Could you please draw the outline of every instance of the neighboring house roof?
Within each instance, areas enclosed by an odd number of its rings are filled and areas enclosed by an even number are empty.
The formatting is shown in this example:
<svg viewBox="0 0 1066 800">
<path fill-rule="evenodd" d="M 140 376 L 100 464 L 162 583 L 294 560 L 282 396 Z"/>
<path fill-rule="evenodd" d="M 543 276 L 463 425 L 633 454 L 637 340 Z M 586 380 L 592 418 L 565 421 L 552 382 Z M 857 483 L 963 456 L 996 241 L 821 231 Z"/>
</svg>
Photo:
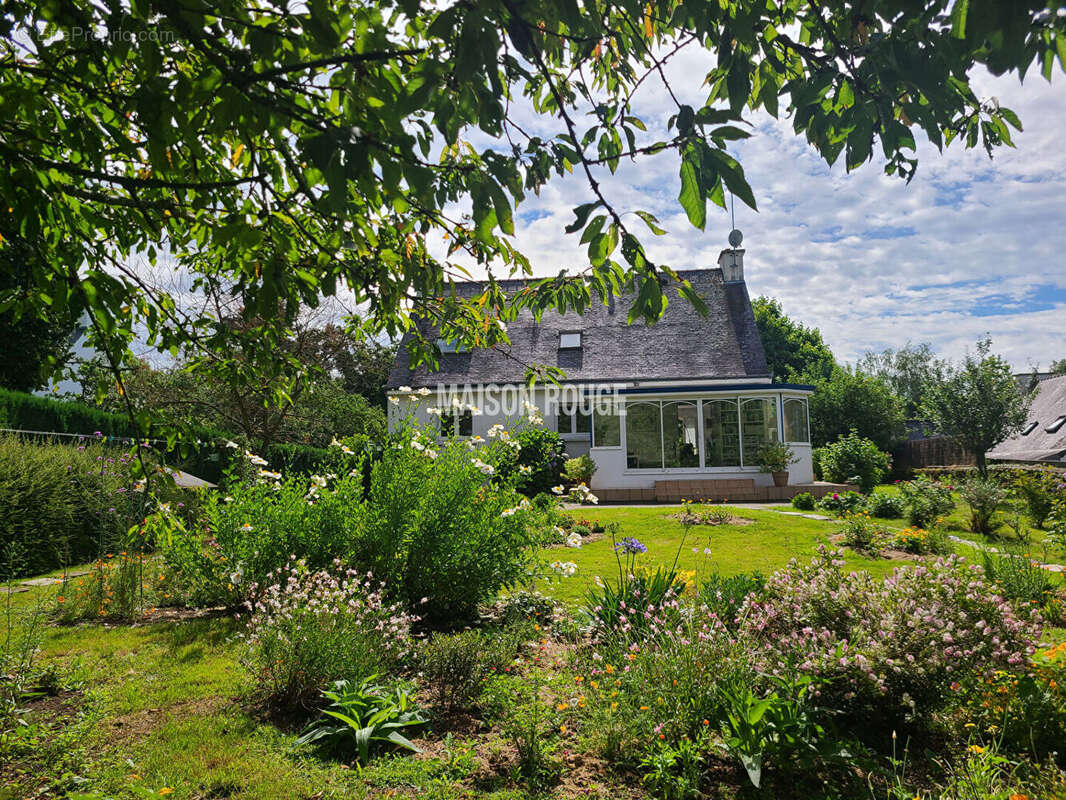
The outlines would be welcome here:
<svg viewBox="0 0 1066 800">
<path fill-rule="evenodd" d="M 441 355 L 438 372 L 430 373 L 424 364 L 411 369 L 405 338 L 387 385 L 391 390 L 400 386 L 431 387 L 441 384 L 523 383 L 527 363 L 553 365 L 565 370 L 567 382 L 603 382 L 636 380 L 769 379 L 769 371 L 744 282 L 724 282 L 721 268 L 681 271 L 707 305 L 707 316 L 702 316 L 689 302 L 678 295 L 676 283 L 663 288 L 669 302 L 663 316 L 654 325 L 626 324 L 632 297 L 619 296 L 606 305 L 596 301 L 582 314 L 546 311 L 538 324 L 527 309 L 506 325 L 511 344 L 502 351 L 487 349 Z M 560 332 L 582 332 L 580 350 L 559 349 Z M 456 283 L 456 291 L 464 295 L 481 292 L 482 283 Z M 509 294 L 532 282 L 526 280 L 499 281 Z"/>
<path fill-rule="evenodd" d="M 1005 441 L 988 453 L 989 458 L 1018 461 L 1062 461 L 1066 456 L 1066 420 L 1053 431 L 1047 431 L 1048 427 L 1053 427 L 1060 417 L 1066 416 L 1066 375 L 1043 380 L 1038 384 L 1029 415 L 1029 422 L 1023 432 Z M 1028 434 L 1024 433 L 1033 423 L 1037 423 Z"/>
</svg>

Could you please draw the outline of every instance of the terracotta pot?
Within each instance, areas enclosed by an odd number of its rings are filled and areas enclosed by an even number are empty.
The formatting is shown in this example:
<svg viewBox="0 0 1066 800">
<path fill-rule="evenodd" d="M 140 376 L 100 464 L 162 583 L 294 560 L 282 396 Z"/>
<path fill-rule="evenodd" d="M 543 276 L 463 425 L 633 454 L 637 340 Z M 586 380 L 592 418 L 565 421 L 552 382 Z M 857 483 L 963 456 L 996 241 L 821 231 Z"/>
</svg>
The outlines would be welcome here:
<svg viewBox="0 0 1066 800">
<path fill-rule="evenodd" d="M 779 487 L 788 486 L 789 471 L 778 471 L 771 473 L 773 480 L 774 486 Z"/>
</svg>

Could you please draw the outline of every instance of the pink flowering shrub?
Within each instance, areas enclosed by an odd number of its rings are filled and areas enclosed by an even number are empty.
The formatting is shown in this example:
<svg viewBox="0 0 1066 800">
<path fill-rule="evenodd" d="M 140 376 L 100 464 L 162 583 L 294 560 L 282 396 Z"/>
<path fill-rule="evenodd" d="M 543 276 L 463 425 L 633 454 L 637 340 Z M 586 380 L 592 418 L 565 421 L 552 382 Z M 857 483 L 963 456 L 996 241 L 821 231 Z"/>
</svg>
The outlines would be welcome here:
<svg viewBox="0 0 1066 800">
<path fill-rule="evenodd" d="M 981 568 L 954 556 L 897 570 L 881 582 L 864 572 L 845 572 L 840 553 L 823 548 L 809 566 L 791 565 L 770 577 L 761 596 L 750 598 L 740 612 L 741 634 L 753 640 L 761 671 L 777 675 L 793 669 L 830 681 L 823 691 L 834 695 L 832 705 L 846 713 L 880 710 L 889 713 L 926 711 L 943 704 L 952 685 L 966 675 L 994 670 L 1023 670 L 1041 632 L 1040 618 L 1014 608 L 985 581 Z"/>
<path fill-rule="evenodd" d="M 320 689 L 338 679 L 359 680 L 395 668 L 411 651 L 410 628 L 417 618 L 407 613 L 400 604 L 389 603 L 371 574 L 342 569 L 337 561 L 332 571 L 309 571 L 303 562 L 293 560 L 269 575 L 270 584 L 264 587 L 254 587 L 257 599 L 246 604 L 253 614 L 243 637 L 246 645 L 245 662 L 254 677 L 262 697 L 282 707 L 306 707 L 318 700 Z"/>
</svg>

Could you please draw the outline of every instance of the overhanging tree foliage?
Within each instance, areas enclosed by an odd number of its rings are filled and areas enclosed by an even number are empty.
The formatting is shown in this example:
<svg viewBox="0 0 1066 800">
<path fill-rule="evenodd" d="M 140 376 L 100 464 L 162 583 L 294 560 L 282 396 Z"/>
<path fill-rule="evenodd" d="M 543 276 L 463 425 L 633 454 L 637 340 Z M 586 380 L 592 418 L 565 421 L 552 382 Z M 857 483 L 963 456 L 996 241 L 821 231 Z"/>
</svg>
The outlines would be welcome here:
<svg viewBox="0 0 1066 800">
<path fill-rule="evenodd" d="M 160 351 L 192 348 L 225 353 L 231 333 L 207 310 L 191 309 L 130 266 L 135 255 L 189 274 L 188 292 L 231 287 L 248 319 L 268 319 L 248 364 L 305 378 L 278 353 L 296 309 L 346 286 L 367 309 L 366 329 L 397 336 L 420 314 L 442 322 L 446 334 L 480 347 L 506 341 L 504 322 L 520 308 L 580 308 L 625 284 L 638 291 L 632 319 L 654 320 L 664 307 L 660 278 L 674 271 L 649 259 L 640 237 L 662 232 L 652 215 L 616 205 L 598 182 L 622 160 L 673 150 L 680 160 L 680 203 L 693 226 L 705 228 L 707 199 L 722 206 L 726 189 L 754 208 L 756 199 L 728 145 L 747 136 L 743 116 L 758 109 L 790 116 L 794 127 L 830 164 L 842 158 L 850 170 L 882 154 L 887 172 L 909 179 L 915 171 L 915 135 L 995 151 L 1021 123 L 1010 109 L 977 98 L 968 78 L 976 67 L 1024 75 L 1035 63 L 1049 78 L 1056 57 L 1066 64 L 1066 21 L 1056 3 L 971 0 L 837 2 L 678 0 L 472 0 L 451 4 L 412 0 L 291 4 L 266 0 L 36 0 L 6 3 L 0 23 L 0 236 L 18 236 L 47 259 L 33 259 L 33 293 L 16 307 L 27 315 L 55 307 L 75 318 L 88 310 L 96 339 L 114 366 L 139 329 Z M 512 246 L 516 205 L 555 176 L 577 171 L 588 187 L 568 230 L 588 246 L 588 261 L 572 279 L 550 279 L 510 297 L 493 281 L 478 297 L 456 298 L 447 284 L 466 273 L 454 254 L 500 273 L 529 272 L 529 260 Z M 700 48 L 713 54 L 702 105 L 676 99 L 663 67 L 680 52 Z M 673 103 L 665 139 L 647 134 L 636 89 L 657 81 Z M 530 107 L 550 132 L 527 132 L 515 108 Z M 429 257 L 427 239 L 446 236 L 451 252 L 443 261 Z M 434 359 L 433 342 L 416 342 L 414 357 Z"/>
<path fill-rule="evenodd" d="M 751 303 L 771 374 L 775 380 L 819 383 L 829 379 L 836 368 L 836 361 L 818 329 L 806 326 L 786 316 L 778 300 L 760 296 Z"/>
</svg>

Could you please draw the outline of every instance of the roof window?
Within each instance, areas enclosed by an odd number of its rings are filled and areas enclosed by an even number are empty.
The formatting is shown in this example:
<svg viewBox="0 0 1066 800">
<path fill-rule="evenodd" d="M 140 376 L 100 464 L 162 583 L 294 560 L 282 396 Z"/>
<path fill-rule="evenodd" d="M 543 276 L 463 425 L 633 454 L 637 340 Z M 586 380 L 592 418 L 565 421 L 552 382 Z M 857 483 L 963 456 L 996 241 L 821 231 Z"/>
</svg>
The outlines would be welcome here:
<svg viewBox="0 0 1066 800">
<path fill-rule="evenodd" d="M 1046 432 L 1051 433 L 1056 433 L 1063 425 L 1066 420 L 1066 415 L 1062 415 L 1045 428 Z"/>
<path fill-rule="evenodd" d="M 468 352 L 468 347 L 463 343 L 459 341 L 449 341 L 442 338 L 437 338 L 436 344 L 441 353 L 445 354 L 450 353 L 463 353 Z"/>
<path fill-rule="evenodd" d="M 1035 430 L 1038 425 L 1038 421 L 1030 421 L 1026 426 L 1021 433 L 1022 436 L 1027 436 Z"/>
<path fill-rule="evenodd" d="M 564 332 L 560 333 L 559 345 L 559 349 L 580 349 L 582 346 L 582 335 L 580 331 L 575 332 Z"/>
</svg>

